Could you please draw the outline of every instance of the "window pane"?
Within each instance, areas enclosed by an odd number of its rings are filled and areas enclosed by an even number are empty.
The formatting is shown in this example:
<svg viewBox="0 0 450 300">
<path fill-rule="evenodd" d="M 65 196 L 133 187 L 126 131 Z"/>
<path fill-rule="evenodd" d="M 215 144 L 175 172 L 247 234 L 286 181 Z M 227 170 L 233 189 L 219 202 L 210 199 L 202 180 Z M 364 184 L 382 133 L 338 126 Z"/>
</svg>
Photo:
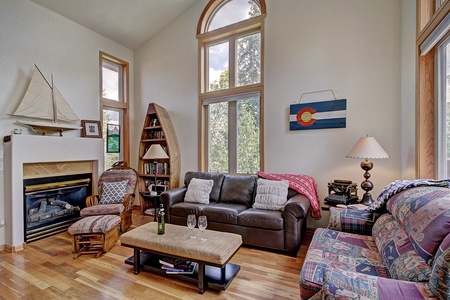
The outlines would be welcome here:
<svg viewBox="0 0 450 300">
<path fill-rule="evenodd" d="M 223 43 L 214 45 L 208 47 L 208 91 L 214 91 L 229 88 L 229 45 L 228 41 Z"/>
<path fill-rule="evenodd" d="M 228 173 L 228 102 L 222 102 L 209 105 L 209 132 L 208 144 L 209 148 L 208 155 L 208 171 L 213 172 Z"/>
<path fill-rule="evenodd" d="M 250 173 L 254 174 L 260 170 L 260 99 L 259 98 L 252 98 L 238 101 L 238 118 L 237 122 L 238 126 L 237 145 L 238 149 L 237 162 L 237 173 Z"/>
<path fill-rule="evenodd" d="M 254 1 L 250 0 L 232 0 L 227 2 L 223 5 L 218 7 L 216 11 L 212 17 L 210 21 L 206 31 L 210 31 L 230 25 L 253 17 L 261 15 L 260 9 L 258 5 Z"/>
<path fill-rule="evenodd" d="M 239 38 L 237 39 L 236 48 L 237 66 L 236 70 L 237 74 L 237 86 L 240 86 L 253 84 L 260 83 L 261 79 L 261 36 L 259 32 L 258 33 Z"/>
<path fill-rule="evenodd" d="M 102 97 L 112 100 L 119 101 L 123 101 L 119 98 L 121 87 L 121 83 L 120 79 L 122 76 L 122 66 L 113 63 L 108 61 L 103 60 L 102 65 L 102 80 L 103 84 L 102 91 Z"/>
<path fill-rule="evenodd" d="M 107 145 L 106 147 L 107 139 L 107 124 L 112 124 L 121 125 L 122 123 L 121 118 L 122 120 L 121 112 L 116 110 L 104 109 L 103 112 L 103 121 L 102 128 L 105 145 L 104 146 L 104 164 L 105 170 L 111 167 L 116 162 L 122 160 L 122 152 L 123 146 L 120 147 L 120 153 L 106 153 Z M 122 130 L 120 133 L 120 140 L 122 144 Z"/>
</svg>

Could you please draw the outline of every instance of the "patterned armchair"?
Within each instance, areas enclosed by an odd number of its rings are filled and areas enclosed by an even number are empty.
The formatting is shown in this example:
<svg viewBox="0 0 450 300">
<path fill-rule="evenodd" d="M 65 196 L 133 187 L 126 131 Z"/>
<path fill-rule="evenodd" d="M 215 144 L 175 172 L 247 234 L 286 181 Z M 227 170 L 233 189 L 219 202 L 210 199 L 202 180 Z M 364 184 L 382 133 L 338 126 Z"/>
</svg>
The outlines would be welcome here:
<svg viewBox="0 0 450 300">
<path fill-rule="evenodd" d="M 120 232 L 126 232 L 132 223 L 132 207 L 135 197 L 135 190 L 137 182 L 137 175 L 134 169 L 115 164 L 113 167 L 105 171 L 100 177 L 98 183 L 98 194 L 86 198 L 86 207 L 80 211 L 81 217 L 105 215 L 117 215 L 121 217 Z"/>
</svg>

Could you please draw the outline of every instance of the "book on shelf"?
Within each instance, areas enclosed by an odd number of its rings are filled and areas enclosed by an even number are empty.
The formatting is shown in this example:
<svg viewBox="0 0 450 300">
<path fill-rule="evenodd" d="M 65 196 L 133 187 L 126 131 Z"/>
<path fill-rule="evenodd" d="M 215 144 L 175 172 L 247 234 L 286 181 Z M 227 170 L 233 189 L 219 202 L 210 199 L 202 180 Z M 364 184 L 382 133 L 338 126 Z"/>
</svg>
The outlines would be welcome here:
<svg viewBox="0 0 450 300">
<path fill-rule="evenodd" d="M 157 162 L 156 167 L 154 163 L 145 163 L 144 166 L 144 170 L 145 174 L 155 174 L 155 170 L 157 175 L 170 175 L 170 172 L 169 163 L 165 162 L 166 163 L 158 163 Z"/>
</svg>

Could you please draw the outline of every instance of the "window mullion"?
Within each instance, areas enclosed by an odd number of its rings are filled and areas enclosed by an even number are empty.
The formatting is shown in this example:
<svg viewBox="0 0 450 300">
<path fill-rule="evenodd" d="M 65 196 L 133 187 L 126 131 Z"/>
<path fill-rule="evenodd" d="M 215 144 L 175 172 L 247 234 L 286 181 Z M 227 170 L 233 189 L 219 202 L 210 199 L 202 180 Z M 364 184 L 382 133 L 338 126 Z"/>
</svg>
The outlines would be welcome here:
<svg viewBox="0 0 450 300">
<path fill-rule="evenodd" d="M 235 37 L 230 37 L 229 42 L 229 84 L 230 88 L 232 88 L 236 87 L 236 48 L 235 50 L 236 45 L 235 41 L 236 41 Z"/>
<path fill-rule="evenodd" d="M 228 131 L 228 142 L 229 164 L 228 168 L 230 173 L 237 173 L 237 130 L 238 132 L 237 125 L 237 101 L 232 101 L 228 103 L 228 120 L 229 124 Z"/>
</svg>

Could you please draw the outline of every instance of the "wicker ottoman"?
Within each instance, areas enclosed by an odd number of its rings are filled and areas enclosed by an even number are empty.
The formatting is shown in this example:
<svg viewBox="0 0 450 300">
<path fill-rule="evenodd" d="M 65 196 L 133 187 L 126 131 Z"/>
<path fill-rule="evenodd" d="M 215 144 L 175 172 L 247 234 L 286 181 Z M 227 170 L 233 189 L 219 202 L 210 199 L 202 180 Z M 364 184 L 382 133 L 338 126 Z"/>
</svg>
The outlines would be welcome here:
<svg viewBox="0 0 450 300">
<path fill-rule="evenodd" d="M 86 217 L 74 223 L 68 228 L 68 232 L 73 236 L 72 251 L 75 255 L 74 258 L 78 258 L 80 255 L 87 254 L 96 254 L 97 259 L 103 252 L 109 251 L 118 241 L 119 235 L 118 233 L 121 220 L 120 216 L 108 215 L 102 216 L 94 216 Z"/>
</svg>

